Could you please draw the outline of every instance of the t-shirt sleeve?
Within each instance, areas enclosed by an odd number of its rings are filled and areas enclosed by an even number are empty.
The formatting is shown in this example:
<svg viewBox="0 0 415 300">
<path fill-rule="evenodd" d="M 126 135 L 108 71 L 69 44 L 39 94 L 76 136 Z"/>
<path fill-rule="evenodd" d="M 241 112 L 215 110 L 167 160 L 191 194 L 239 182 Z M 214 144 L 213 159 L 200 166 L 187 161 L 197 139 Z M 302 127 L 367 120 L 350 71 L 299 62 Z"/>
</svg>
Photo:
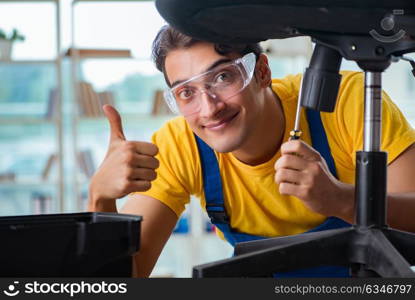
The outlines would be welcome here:
<svg viewBox="0 0 415 300">
<path fill-rule="evenodd" d="M 158 146 L 159 152 L 156 157 L 159 161 L 160 165 L 156 172 L 158 177 L 152 183 L 151 188 L 145 192 L 138 192 L 134 193 L 145 195 L 157 199 L 166 205 L 174 211 L 179 218 L 185 208 L 185 206 L 190 200 L 193 188 L 195 175 L 194 172 L 193 159 L 190 157 L 186 157 L 189 153 L 189 141 L 185 142 L 187 135 L 185 134 L 180 138 L 181 133 L 174 124 L 168 123 L 152 135 L 152 142 Z"/>
<path fill-rule="evenodd" d="M 364 73 L 347 73 L 338 99 L 337 116 L 339 130 L 339 134 L 344 141 L 348 150 L 352 155 L 353 162 L 355 165 L 355 157 L 354 152 L 363 150 L 364 112 Z M 415 142 L 415 132 L 395 103 L 390 98 L 386 92 L 382 91 L 382 121 L 381 144 L 381 151 L 386 151 L 388 154 L 388 165 L 403 152 L 408 147 Z"/>
</svg>

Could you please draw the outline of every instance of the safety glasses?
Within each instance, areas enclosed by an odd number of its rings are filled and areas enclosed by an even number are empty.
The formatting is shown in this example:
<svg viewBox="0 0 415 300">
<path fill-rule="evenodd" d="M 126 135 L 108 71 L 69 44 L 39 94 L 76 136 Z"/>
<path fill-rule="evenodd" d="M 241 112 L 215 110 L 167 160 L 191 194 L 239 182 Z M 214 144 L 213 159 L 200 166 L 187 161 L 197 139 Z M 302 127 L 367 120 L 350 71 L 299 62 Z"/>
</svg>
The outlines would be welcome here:
<svg viewBox="0 0 415 300">
<path fill-rule="evenodd" d="M 199 112 L 202 105 L 202 94 L 206 93 L 212 100 L 221 101 L 225 101 L 239 93 L 250 83 L 254 72 L 256 61 L 255 53 L 249 53 L 231 62 L 222 64 L 209 71 L 197 75 L 165 91 L 164 96 L 167 104 L 173 113 L 181 114 L 185 116 L 191 115 Z"/>
</svg>

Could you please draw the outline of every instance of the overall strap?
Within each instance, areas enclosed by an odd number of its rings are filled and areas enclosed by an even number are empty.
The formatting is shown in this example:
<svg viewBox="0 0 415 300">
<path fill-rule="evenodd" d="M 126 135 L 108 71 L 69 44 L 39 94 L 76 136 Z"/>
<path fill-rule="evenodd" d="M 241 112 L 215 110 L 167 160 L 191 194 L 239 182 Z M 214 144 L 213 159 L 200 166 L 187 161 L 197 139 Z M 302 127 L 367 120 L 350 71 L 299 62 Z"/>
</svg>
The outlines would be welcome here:
<svg viewBox="0 0 415 300">
<path fill-rule="evenodd" d="M 206 202 L 206 209 L 209 217 L 210 217 L 212 224 L 229 224 L 229 218 L 225 210 L 224 204 L 222 184 L 217 158 L 213 150 L 201 139 L 196 135 L 194 135 L 197 143 L 200 159 L 202 171 L 203 185 Z"/>
<path fill-rule="evenodd" d="M 309 129 L 313 148 L 317 150 L 325 160 L 328 166 L 331 173 L 337 178 L 337 174 L 333 157 L 332 157 L 331 153 L 326 134 L 324 129 L 319 111 L 308 109 L 306 109 L 306 113 L 309 125 Z"/>
</svg>

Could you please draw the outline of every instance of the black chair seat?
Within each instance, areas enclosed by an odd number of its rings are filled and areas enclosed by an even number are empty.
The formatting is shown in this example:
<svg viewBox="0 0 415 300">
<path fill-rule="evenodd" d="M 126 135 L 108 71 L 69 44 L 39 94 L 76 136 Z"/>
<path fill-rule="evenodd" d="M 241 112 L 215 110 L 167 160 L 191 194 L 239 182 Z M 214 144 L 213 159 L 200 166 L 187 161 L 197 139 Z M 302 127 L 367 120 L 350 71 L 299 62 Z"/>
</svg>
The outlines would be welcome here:
<svg viewBox="0 0 415 300">
<path fill-rule="evenodd" d="M 407 38 L 415 38 L 415 1 L 411 0 L 315 0 L 214 0 L 207 1 L 200 0 L 156 0 L 156 6 L 163 18 L 171 25 L 186 34 L 201 39 L 219 43 L 236 43 L 257 42 L 269 39 L 278 39 L 306 35 L 313 36 L 314 34 L 369 35 L 369 31 L 373 29 L 385 36 L 392 35 L 402 29 L 407 33 Z M 385 32 L 381 25 L 381 20 L 389 14 L 394 16 L 394 28 Z"/>
</svg>

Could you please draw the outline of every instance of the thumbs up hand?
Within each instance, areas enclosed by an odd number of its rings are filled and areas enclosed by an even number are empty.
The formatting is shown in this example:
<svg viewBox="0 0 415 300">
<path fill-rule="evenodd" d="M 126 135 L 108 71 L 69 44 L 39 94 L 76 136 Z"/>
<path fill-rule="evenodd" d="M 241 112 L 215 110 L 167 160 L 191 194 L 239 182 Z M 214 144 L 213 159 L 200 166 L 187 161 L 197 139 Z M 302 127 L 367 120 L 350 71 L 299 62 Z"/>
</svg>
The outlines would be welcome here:
<svg viewBox="0 0 415 300">
<path fill-rule="evenodd" d="M 155 156 L 158 152 L 157 146 L 151 143 L 126 140 L 123 130 L 121 118 L 117 110 L 113 107 L 109 105 L 104 105 L 103 109 L 110 125 L 110 138 L 108 150 L 103 162 L 92 178 L 89 189 L 91 201 L 108 201 L 123 197 L 132 192 L 149 190 L 151 186 L 151 181 L 156 178 L 156 174 L 155 169 L 159 167 L 159 163 Z"/>
</svg>

